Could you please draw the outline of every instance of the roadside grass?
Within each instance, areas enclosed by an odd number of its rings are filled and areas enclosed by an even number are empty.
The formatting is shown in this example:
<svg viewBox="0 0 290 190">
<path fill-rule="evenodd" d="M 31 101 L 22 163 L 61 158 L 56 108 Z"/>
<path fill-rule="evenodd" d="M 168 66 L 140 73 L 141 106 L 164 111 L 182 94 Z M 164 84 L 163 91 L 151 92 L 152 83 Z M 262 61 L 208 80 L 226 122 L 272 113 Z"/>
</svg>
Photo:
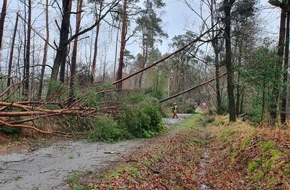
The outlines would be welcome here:
<svg viewBox="0 0 290 190">
<path fill-rule="evenodd" d="M 84 190 L 88 189 L 84 186 L 80 184 L 81 176 L 79 173 L 75 172 L 73 172 L 73 173 L 69 175 L 66 181 L 67 181 L 67 182 L 70 186 L 72 190 Z"/>
</svg>

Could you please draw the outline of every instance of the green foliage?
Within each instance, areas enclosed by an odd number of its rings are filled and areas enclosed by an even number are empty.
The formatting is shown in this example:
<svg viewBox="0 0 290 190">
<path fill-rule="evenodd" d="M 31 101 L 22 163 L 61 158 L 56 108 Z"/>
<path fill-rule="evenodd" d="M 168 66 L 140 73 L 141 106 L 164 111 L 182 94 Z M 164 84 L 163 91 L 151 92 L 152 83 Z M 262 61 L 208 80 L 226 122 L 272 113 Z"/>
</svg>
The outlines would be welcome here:
<svg viewBox="0 0 290 190">
<path fill-rule="evenodd" d="M 161 131 L 163 129 L 161 113 L 160 112 L 161 109 L 159 104 L 157 100 L 152 98 L 148 98 L 148 99 L 142 101 L 138 103 L 137 102 L 133 105 L 125 105 L 123 106 L 121 111 L 122 113 L 118 119 L 119 121 L 119 125 L 128 130 L 128 132 L 134 136 L 135 137 L 150 137 Z"/>
<path fill-rule="evenodd" d="M 78 180 L 80 179 L 80 175 L 78 173 L 74 172 L 68 177 L 67 181 L 70 183 L 74 183 Z"/>
<path fill-rule="evenodd" d="M 87 88 L 86 87 L 85 92 L 82 92 L 84 91 L 78 88 L 75 89 L 75 94 L 77 98 L 82 100 L 82 103 L 83 101 L 85 105 L 90 107 L 94 107 L 96 108 L 98 106 L 100 99 L 99 95 L 96 89 L 92 87 L 91 88 Z"/>
<path fill-rule="evenodd" d="M 282 74 L 277 64 L 279 59 L 277 55 L 276 51 L 269 49 L 269 44 L 264 44 L 263 46 L 256 49 L 256 50 L 249 54 L 249 61 L 246 67 L 242 67 L 240 70 L 241 75 L 244 83 L 250 86 L 251 90 L 251 94 L 250 95 L 252 98 L 248 100 L 252 106 L 246 109 L 245 111 L 249 117 L 250 120 L 254 122 L 259 122 L 264 119 L 264 115 L 268 112 L 267 108 L 273 104 L 273 99 L 272 88 L 275 87 L 279 90 L 283 85 L 278 76 Z"/>
<path fill-rule="evenodd" d="M 264 177 L 264 173 L 260 171 L 256 173 L 251 176 L 250 177 L 251 180 L 257 181 L 261 181 Z"/>
<path fill-rule="evenodd" d="M 85 190 L 86 188 L 84 186 L 76 184 L 73 185 L 73 190 Z"/>
<path fill-rule="evenodd" d="M 256 160 L 252 161 L 248 164 L 247 171 L 250 173 L 259 168 L 259 166 L 260 168 L 262 164 L 262 160 Z"/>
<path fill-rule="evenodd" d="M 147 100 L 145 99 L 149 97 L 147 96 L 143 93 L 130 93 L 132 94 L 123 95 L 119 98 L 121 98 L 120 102 L 121 101 L 125 104 L 136 104 L 145 100 Z"/>
<path fill-rule="evenodd" d="M 90 131 L 88 138 L 88 140 L 92 142 L 99 141 L 104 141 L 109 142 L 121 140 L 127 137 L 128 139 L 129 135 L 125 136 L 126 131 L 121 129 L 116 121 L 111 117 L 107 116 L 104 116 L 99 118 L 94 121 L 94 129 Z"/>
<path fill-rule="evenodd" d="M 119 95 L 118 100 L 121 104 L 119 106 L 119 114 L 114 116 L 114 118 L 109 116 L 103 116 L 98 118 L 91 122 L 94 127 L 91 131 L 88 136 L 88 141 L 105 141 L 109 142 L 116 141 L 124 139 L 130 139 L 136 137 L 142 137 L 149 138 L 156 135 L 163 129 L 161 112 L 161 108 L 159 103 L 157 99 L 151 98 L 143 93 L 131 93 L 129 94 L 125 94 Z"/>
<path fill-rule="evenodd" d="M 288 167 L 283 171 L 288 175 L 290 175 L 290 166 Z"/>
<path fill-rule="evenodd" d="M 266 151 L 273 147 L 275 144 L 273 141 L 268 141 L 266 142 L 262 141 L 258 143 L 263 147 L 261 148 L 265 151 Z"/>
<path fill-rule="evenodd" d="M 160 88 L 155 87 L 155 88 L 153 87 L 151 88 L 149 88 L 145 90 L 145 92 L 148 96 L 156 98 L 160 100 L 160 99 L 164 98 L 164 94 L 165 92 Z"/>
<path fill-rule="evenodd" d="M 13 128 L 4 126 L 0 126 L 0 134 L 10 135 L 14 136 L 12 135 L 19 135 L 22 131 L 22 129 L 20 128 Z"/>
<path fill-rule="evenodd" d="M 240 146 L 240 151 L 243 151 L 248 145 L 252 138 L 250 135 L 249 137 L 248 137 L 244 140 Z"/>
</svg>

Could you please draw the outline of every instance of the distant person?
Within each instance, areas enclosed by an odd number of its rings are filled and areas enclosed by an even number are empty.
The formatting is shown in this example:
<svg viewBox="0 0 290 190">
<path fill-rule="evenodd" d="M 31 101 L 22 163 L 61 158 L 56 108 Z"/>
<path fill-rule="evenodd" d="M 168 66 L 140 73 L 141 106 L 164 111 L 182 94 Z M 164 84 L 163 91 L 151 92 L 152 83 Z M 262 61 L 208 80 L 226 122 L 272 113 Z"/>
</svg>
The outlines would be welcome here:
<svg viewBox="0 0 290 190">
<path fill-rule="evenodd" d="M 172 118 L 174 118 L 178 119 L 177 110 L 177 106 L 176 102 L 175 102 L 172 107 L 172 111 L 173 115 Z"/>
</svg>

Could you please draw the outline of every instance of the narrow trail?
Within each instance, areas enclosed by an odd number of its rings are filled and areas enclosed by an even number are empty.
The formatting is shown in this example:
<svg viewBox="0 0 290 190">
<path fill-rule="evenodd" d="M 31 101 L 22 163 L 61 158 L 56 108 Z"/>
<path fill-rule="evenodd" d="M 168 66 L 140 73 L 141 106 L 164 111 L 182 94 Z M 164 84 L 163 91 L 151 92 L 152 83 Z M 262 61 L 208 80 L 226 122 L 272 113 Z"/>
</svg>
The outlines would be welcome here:
<svg viewBox="0 0 290 190">
<path fill-rule="evenodd" d="M 209 187 L 207 182 L 206 181 L 206 177 L 205 179 L 206 173 L 206 169 L 208 166 L 209 161 L 210 163 L 210 153 L 207 145 L 209 142 L 209 133 L 205 132 L 204 134 L 204 138 L 205 144 L 203 148 L 202 149 L 202 154 L 201 156 L 199 166 L 200 164 L 200 171 L 198 173 L 200 180 L 200 190 L 211 190 L 210 185 Z"/>
</svg>

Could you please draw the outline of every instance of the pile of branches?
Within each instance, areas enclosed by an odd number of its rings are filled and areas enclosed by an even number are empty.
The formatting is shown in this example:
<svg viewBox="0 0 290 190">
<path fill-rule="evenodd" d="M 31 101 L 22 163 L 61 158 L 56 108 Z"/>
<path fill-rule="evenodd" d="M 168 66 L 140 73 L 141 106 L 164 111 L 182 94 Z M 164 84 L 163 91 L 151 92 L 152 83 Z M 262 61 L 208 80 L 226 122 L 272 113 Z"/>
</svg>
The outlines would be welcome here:
<svg viewBox="0 0 290 190">
<path fill-rule="evenodd" d="M 76 104 L 72 104 L 75 106 L 65 107 L 64 108 L 63 104 L 55 102 L 50 102 L 52 103 L 47 102 L 27 101 L 13 103 L 7 102 L 3 102 L 3 100 L 0 104 L 0 127 L 20 128 L 32 130 L 43 134 L 47 134 L 51 135 L 55 134 L 59 134 L 62 132 L 48 131 L 42 130 L 37 127 L 34 121 L 45 118 L 58 116 L 63 115 L 70 115 L 74 116 L 87 117 L 92 115 L 96 113 L 96 108 L 87 107 L 81 106 L 76 106 Z"/>
</svg>

